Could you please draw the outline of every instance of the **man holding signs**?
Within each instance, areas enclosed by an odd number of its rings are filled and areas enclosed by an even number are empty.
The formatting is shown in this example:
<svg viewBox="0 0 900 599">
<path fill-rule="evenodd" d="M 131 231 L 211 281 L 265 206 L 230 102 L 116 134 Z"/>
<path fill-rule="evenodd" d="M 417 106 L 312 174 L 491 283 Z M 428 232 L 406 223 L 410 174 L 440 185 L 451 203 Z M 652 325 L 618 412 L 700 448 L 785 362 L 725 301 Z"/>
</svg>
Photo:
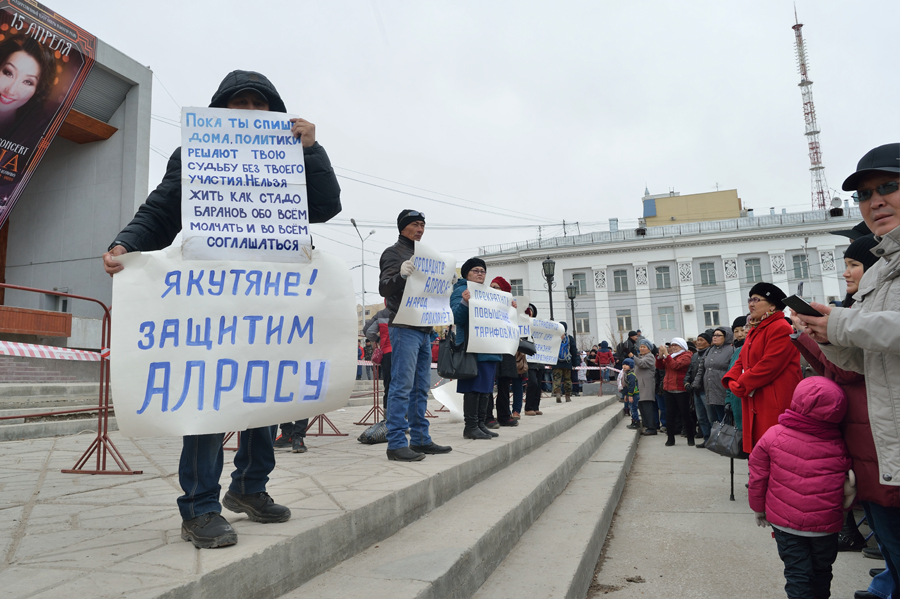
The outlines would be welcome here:
<svg viewBox="0 0 900 599">
<path fill-rule="evenodd" d="M 185 494 L 177 499 L 183 521 L 181 537 L 201 549 L 231 545 L 237 542 L 236 532 L 221 515 L 219 479 L 223 468 L 222 433 L 185 436 L 179 467 L 179 481 Z M 116 258 L 128 252 L 159 250 L 169 246 L 182 228 L 181 202 L 182 198 L 181 151 L 179 147 L 172 154 L 163 180 L 139 209 L 131 223 L 125 227 L 103 256 L 104 268 L 111 276 L 125 268 Z M 289 508 L 275 504 L 266 491 L 267 479 L 275 464 L 273 445 L 275 426 L 242 431 L 231 485 L 222 502 L 232 511 L 246 513 L 250 520 L 266 523 L 287 521 L 291 515 Z M 315 141 L 315 125 L 300 118 L 292 120 L 291 134 L 301 141 L 306 168 L 309 222 L 325 222 L 341 211 L 340 189 L 325 150 Z M 287 112 L 278 92 L 265 76 L 255 72 L 233 71 L 224 78 L 209 107 L 279 112 Z"/>
<path fill-rule="evenodd" d="M 387 411 L 388 443 L 387 456 L 390 461 L 420 461 L 427 454 L 450 453 L 451 447 L 434 444 L 429 434 L 429 425 L 425 416 L 430 385 L 431 361 L 431 332 L 435 323 L 416 326 L 399 317 L 400 308 L 421 308 L 418 323 L 422 322 L 421 317 L 429 315 L 425 294 L 405 295 L 409 277 L 418 269 L 415 262 L 416 242 L 421 240 L 425 226 L 424 213 L 407 209 L 398 214 L 397 223 L 400 234 L 397 242 L 383 251 L 380 261 L 379 293 L 385 298 L 390 317 L 388 330 L 392 350 L 391 377 Z M 424 261 L 423 267 L 434 268 L 435 262 Z M 405 431 L 409 427 L 411 444 L 407 440 Z M 435 285 L 442 285 L 441 278 L 435 277 Z M 443 268 L 443 274 L 454 271 Z"/>
</svg>

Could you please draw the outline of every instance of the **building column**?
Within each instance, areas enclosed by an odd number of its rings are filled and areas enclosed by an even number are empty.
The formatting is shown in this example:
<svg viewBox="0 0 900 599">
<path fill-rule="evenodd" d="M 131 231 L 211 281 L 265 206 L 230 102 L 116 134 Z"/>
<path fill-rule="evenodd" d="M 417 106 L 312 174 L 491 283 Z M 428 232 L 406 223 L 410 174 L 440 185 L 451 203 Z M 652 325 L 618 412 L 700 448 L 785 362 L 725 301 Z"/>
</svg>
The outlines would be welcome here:
<svg viewBox="0 0 900 599">
<path fill-rule="evenodd" d="M 724 324 L 730 325 L 737 317 L 746 315 L 748 311 L 745 299 L 742 295 L 740 285 L 740 279 L 738 269 L 738 258 L 737 254 L 727 254 L 722 256 L 723 260 L 727 309 Z"/>
<path fill-rule="evenodd" d="M 694 285 L 692 273 L 692 260 L 688 258 L 678 260 L 677 266 L 682 320 L 682 330 L 685 338 L 695 337 L 700 331 L 698 327 L 698 317 L 697 312 L 702 310 L 702 306 L 696 304 Z M 684 307 L 689 305 L 693 307 L 693 311 L 687 311 Z"/>
<path fill-rule="evenodd" d="M 653 313 L 651 303 L 648 269 L 648 262 L 634 262 L 635 281 L 637 312 L 637 323 L 632 323 L 636 330 L 641 328 L 646 336 L 654 331 L 654 326 Z"/>
<path fill-rule="evenodd" d="M 788 282 L 788 276 L 785 258 L 785 254 L 783 250 L 771 250 L 767 253 L 769 254 L 772 277 L 772 283 L 781 288 L 787 295 L 791 294 Z"/>
<path fill-rule="evenodd" d="M 602 265 L 592 267 L 592 271 L 594 284 L 594 305 L 596 317 L 596 335 L 598 344 L 603 340 L 614 341 L 614 337 L 615 327 L 610 313 L 608 289 L 607 274 L 607 266 Z"/>
<path fill-rule="evenodd" d="M 820 268 L 824 297 L 815 299 L 821 303 L 827 303 L 829 296 L 836 297 L 839 301 L 843 299 L 840 295 L 839 279 L 841 271 L 837 265 L 835 253 L 835 246 L 831 245 L 814 248 L 818 251 Z"/>
</svg>

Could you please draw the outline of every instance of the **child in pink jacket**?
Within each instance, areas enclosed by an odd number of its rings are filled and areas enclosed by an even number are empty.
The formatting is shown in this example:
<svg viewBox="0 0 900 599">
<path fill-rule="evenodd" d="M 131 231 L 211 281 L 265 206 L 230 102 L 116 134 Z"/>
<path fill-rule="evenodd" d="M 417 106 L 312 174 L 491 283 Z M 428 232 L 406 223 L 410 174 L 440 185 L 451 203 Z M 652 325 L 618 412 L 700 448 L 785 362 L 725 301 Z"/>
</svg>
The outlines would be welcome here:
<svg viewBox="0 0 900 599">
<path fill-rule="evenodd" d="M 838 426 L 847 411 L 847 401 L 843 390 L 834 382 L 823 377 L 809 377 L 795 388 L 790 409 L 779 417 L 779 423 L 764 434 L 750 455 L 749 503 L 760 526 L 772 524 L 780 558 L 784 562 L 785 590 L 790 599 L 828 599 L 833 567 L 838 548 L 838 535 L 843 523 L 844 488 L 851 461 Z"/>
</svg>

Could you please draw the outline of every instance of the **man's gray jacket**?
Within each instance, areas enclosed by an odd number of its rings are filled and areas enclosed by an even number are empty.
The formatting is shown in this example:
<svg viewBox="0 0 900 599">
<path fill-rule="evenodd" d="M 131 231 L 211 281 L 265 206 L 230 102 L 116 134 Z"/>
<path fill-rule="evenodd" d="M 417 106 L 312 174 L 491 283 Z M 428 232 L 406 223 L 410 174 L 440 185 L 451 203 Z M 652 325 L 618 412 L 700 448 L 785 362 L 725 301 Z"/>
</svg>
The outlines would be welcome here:
<svg viewBox="0 0 900 599">
<path fill-rule="evenodd" d="M 854 296 L 856 303 L 850 308 L 833 308 L 828 319 L 827 332 L 830 344 L 820 345 L 824 354 L 836 365 L 865 375 L 870 423 L 875 444 L 882 484 L 900 486 L 900 226 L 880 239 L 879 244 L 871 250 L 880 260 L 865 273 Z"/>
</svg>

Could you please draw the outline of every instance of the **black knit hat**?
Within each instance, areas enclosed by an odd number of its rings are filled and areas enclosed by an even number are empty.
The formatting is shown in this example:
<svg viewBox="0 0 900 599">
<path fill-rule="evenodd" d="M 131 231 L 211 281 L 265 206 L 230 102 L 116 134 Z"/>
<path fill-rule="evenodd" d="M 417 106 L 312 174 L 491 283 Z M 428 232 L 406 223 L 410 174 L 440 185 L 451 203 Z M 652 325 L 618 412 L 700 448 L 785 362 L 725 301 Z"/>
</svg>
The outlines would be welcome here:
<svg viewBox="0 0 900 599">
<path fill-rule="evenodd" d="M 530 310 L 532 318 L 533 317 L 537 317 L 537 315 L 538 311 L 536 307 L 533 303 L 529 303 L 528 308 L 525 310 Z"/>
<path fill-rule="evenodd" d="M 829 233 L 836 235 L 847 237 L 853 240 L 858 239 L 863 236 L 872 234 L 872 232 L 866 224 L 864 220 L 850 229 L 832 231 Z"/>
<path fill-rule="evenodd" d="M 486 263 L 481 259 L 476 257 L 472 257 L 464 262 L 461 268 L 461 279 L 467 279 L 468 272 L 473 268 L 479 266 L 487 270 Z"/>
<path fill-rule="evenodd" d="M 779 287 L 771 283 L 765 282 L 758 282 L 750 291 L 748 296 L 758 295 L 762 296 L 778 310 L 784 310 L 785 306 L 783 303 L 786 295 Z"/>
<path fill-rule="evenodd" d="M 866 271 L 877 262 L 878 258 L 871 251 L 878 243 L 873 235 L 870 234 L 859 238 L 852 242 L 848 248 L 844 251 L 844 257 L 857 261 L 863 264 Z"/>
<path fill-rule="evenodd" d="M 274 85 L 263 75 L 257 72 L 236 70 L 229 73 L 222 81 L 217 91 L 213 96 L 209 106 L 213 108 L 226 108 L 229 100 L 236 94 L 246 90 L 251 90 L 258 93 L 264 97 L 269 105 L 269 111 L 285 113 L 286 108 Z"/>
<path fill-rule="evenodd" d="M 405 209 L 397 216 L 397 223 L 398 229 L 401 233 L 406 226 L 413 222 L 420 221 L 425 222 L 425 214 L 418 211 L 409 209 Z"/>
<path fill-rule="evenodd" d="M 737 328 L 742 327 L 746 325 L 747 320 L 746 316 L 743 315 L 736 318 L 733 322 L 732 327 L 732 331 L 736 330 Z"/>
<path fill-rule="evenodd" d="M 639 334 L 635 331 L 629 331 L 628 336 L 629 338 L 635 336 L 636 336 Z"/>
<path fill-rule="evenodd" d="M 712 342 L 712 335 L 706 332 L 704 332 L 697 335 L 698 338 L 702 338 L 709 344 L 713 343 Z"/>
</svg>

